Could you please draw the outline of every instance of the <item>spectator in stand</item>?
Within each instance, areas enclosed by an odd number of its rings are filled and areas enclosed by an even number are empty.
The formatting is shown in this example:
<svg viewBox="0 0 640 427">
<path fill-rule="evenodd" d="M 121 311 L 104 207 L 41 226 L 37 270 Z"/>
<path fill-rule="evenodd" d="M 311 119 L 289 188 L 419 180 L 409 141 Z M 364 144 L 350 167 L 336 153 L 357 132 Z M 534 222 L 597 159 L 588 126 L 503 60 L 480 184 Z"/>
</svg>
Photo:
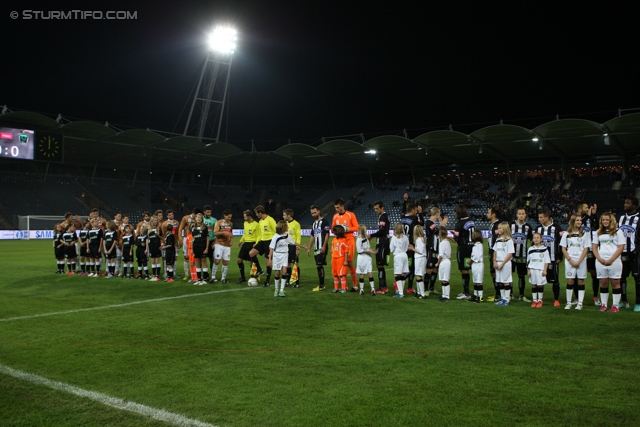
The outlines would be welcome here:
<svg viewBox="0 0 640 427">
<path fill-rule="evenodd" d="M 407 212 L 407 208 L 408 204 L 412 203 L 412 201 L 408 193 L 405 193 L 403 196 L 402 207 L 401 213 L 404 214 L 408 213 Z"/>
</svg>

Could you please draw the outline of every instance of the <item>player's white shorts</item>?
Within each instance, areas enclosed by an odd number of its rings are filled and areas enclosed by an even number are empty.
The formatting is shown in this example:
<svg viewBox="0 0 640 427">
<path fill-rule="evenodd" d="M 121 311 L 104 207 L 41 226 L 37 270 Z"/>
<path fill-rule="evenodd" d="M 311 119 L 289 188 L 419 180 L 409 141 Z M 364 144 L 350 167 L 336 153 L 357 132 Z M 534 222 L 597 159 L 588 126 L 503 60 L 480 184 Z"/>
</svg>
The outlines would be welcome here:
<svg viewBox="0 0 640 427">
<path fill-rule="evenodd" d="M 272 270 L 275 271 L 279 271 L 284 267 L 288 266 L 288 251 L 284 253 L 281 253 L 277 252 L 273 254 L 272 263 Z M 217 254 L 216 252 L 216 259 L 218 259 Z M 216 245 L 216 251 L 217 249 L 217 245 Z"/>
<path fill-rule="evenodd" d="M 367 254 L 358 254 L 357 260 L 356 273 L 359 274 L 367 274 L 372 272 L 372 257 Z"/>
<path fill-rule="evenodd" d="M 451 263 L 450 259 L 446 258 L 448 259 L 442 259 L 439 265 L 438 270 L 438 277 L 441 282 L 448 282 L 450 281 L 451 269 Z"/>
<path fill-rule="evenodd" d="M 408 257 L 406 253 L 402 253 L 398 254 L 394 254 L 394 275 L 401 275 L 410 272 L 408 264 Z"/>
<path fill-rule="evenodd" d="M 601 264 L 597 259 L 596 262 L 596 270 L 598 279 L 608 278 L 613 279 L 620 279 L 622 275 L 622 262 L 619 256 L 611 266 L 605 266 Z"/>
<path fill-rule="evenodd" d="M 474 284 L 479 283 L 483 283 L 484 275 L 484 264 L 483 262 L 477 263 L 473 262 L 471 266 L 472 278 Z"/>
<path fill-rule="evenodd" d="M 425 257 L 416 257 L 414 260 L 415 265 L 414 272 L 415 276 L 417 276 L 424 277 L 426 272 L 427 258 Z"/>
<path fill-rule="evenodd" d="M 587 268 L 586 257 L 581 264 L 577 268 L 572 266 L 565 258 L 565 279 L 585 279 L 587 275 Z"/>
<path fill-rule="evenodd" d="M 542 270 L 532 269 L 530 269 L 531 277 L 530 275 L 529 281 L 531 285 L 540 286 L 547 284 L 546 276 L 542 276 Z"/>
<path fill-rule="evenodd" d="M 496 283 L 511 283 L 512 281 L 512 268 L 511 261 L 506 262 L 500 271 L 496 269 L 495 275 L 496 273 Z"/>
<path fill-rule="evenodd" d="M 218 244 L 215 244 L 214 257 L 216 260 L 220 259 L 224 261 L 228 261 L 230 260 L 230 256 L 231 248 L 229 247 Z M 275 258 L 275 253 L 274 256 Z"/>
</svg>

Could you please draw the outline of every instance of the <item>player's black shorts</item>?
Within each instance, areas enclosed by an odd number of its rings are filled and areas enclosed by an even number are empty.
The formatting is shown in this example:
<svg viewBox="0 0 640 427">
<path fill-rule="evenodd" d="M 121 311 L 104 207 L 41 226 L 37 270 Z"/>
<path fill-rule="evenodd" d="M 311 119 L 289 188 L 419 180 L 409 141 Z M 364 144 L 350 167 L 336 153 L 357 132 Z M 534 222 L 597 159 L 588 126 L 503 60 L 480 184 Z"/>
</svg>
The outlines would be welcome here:
<svg viewBox="0 0 640 427">
<path fill-rule="evenodd" d="M 427 263 L 426 268 L 429 269 L 435 269 L 438 261 L 438 256 L 437 252 L 435 252 L 433 248 L 429 248 L 427 252 Z"/>
<path fill-rule="evenodd" d="M 389 266 L 389 257 L 390 253 L 389 246 L 389 240 L 381 243 L 377 245 L 376 250 L 377 250 L 376 257 L 376 265 L 385 266 Z"/>
<path fill-rule="evenodd" d="M 89 257 L 92 258 L 96 259 L 101 258 L 101 255 L 99 251 L 99 246 L 91 246 L 90 244 L 89 249 Z"/>
<path fill-rule="evenodd" d="M 458 267 L 460 271 L 466 270 L 470 270 L 470 267 L 464 265 L 464 259 L 467 258 L 471 258 L 472 246 L 468 245 L 460 245 L 458 246 L 457 257 Z"/>
<path fill-rule="evenodd" d="M 556 283 L 559 279 L 559 264 L 558 264 L 554 261 L 552 261 L 548 266 L 546 279 L 548 283 Z"/>
<path fill-rule="evenodd" d="M 527 275 L 527 269 L 526 258 L 514 258 L 514 259 L 511 264 L 512 264 L 512 272 L 516 272 L 518 276 L 523 276 Z"/>
<path fill-rule="evenodd" d="M 165 250 L 165 255 L 166 265 L 173 265 L 175 262 L 176 256 L 176 252 L 174 248 L 168 248 L 166 249 Z"/>
<path fill-rule="evenodd" d="M 246 261 L 250 260 L 249 252 L 251 251 L 255 242 L 247 242 L 243 243 L 240 249 L 238 256 L 238 258 Z"/>
<path fill-rule="evenodd" d="M 106 258 L 109 260 L 112 260 L 116 258 L 117 256 L 117 250 L 115 249 L 110 252 L 111 253 L 106 254 Z"/>
<path fill-rule="evenodd" d="M 289 253 L 288 258 L 289 256 L 288 261 L 289 263 L 293 263 L 298 262 L 298 257 L 296 253 L 296 249 L 297 249 L 295 245 L 289 245 L 288 248 Z"/>
<path fill-rule="evenodd" d="M 320 253 L 316 255 L 314 255 L 316 266 L 322 266 L 327 265 L 326 258 L 327 253 Z"/>
<path fill-rule="evenodd" d="M 80 256 L 83 257 L 88 257 L 89 255 L 85 244 L 81 242 L 80 245 Z"/>
<path fill-rule="evenodd" d="M 77 253 L 75 244 L 71 246 L 65 246 L 64 249 L 64 254 L 67 259 L 73 259 L 77 257 Z"/>
<path fill-rule="evenodd" d="M 593 254 L 591 251 L 587 253 L 586 261 L 587 259 L 587 270 L 590 271 L 595 271 L 596 269 L 596 260 L 594 255 Z"/>
<path fill-rule="evenodd" d="M 413 251 L 407 251 L 408 263 L 410 273 L 413 273 L 415 270 L 415 252 Z"/>
<path fill-rule="evenodd" d="M 206 250 L 206 245 L 201 245 L 203 246 L 198 245 L 194 245 L 192 248 L 195 260 L 196 259 L 201 259 L 206 258 L 206 254 L 204 254 L 205 248 Z"/>
<path fill-rule="evenodd" d="M 147 257 L 145 252 L 145 248 L 139 247 L 137 247 L 136 250 L 136 259 L 138 264 L 142 264 L 147 262 Z"/>
<path fill-rule="evenodd" d="M 152 258 L 160 258 L 162 255 L 159 244 L 158 245 L 152 244 L 154 245 L 149 245 L 149 257 Z"/>
<path fill-rule="evenodd" d="M 638 261 L 637 256 L 634 253 L 626 254 L 621 255 L 623 268 L 622 273 L 621 279 L 626 279 L 629 275 L 633 275 L 634 279 L 638 277 Z"/>
<path fill-rule="evenodd" d="M 64 247 L 56 248 L 58 247 L 54 248 L 54 255 L 56 259 L 63 259 L 64 257 Z"/>
<path fill-rule="evenodd" d="M 269 253 L 269 246 L 271 241 L 270 240 L 266 240 L 264 241 L 260 241 L 256 243 L 254 247 L 258 252 L 261 255 L 268 257 Z"/>
<path fill-rule="evenodd" d="M 124 263 L 125 262 L 130 263 L 128 262 L 133 262 L 133 253 L 131 252 L 131 248 L 127 249 L 123 249 L 123 253 L 122 258 Z"/>
</svg>

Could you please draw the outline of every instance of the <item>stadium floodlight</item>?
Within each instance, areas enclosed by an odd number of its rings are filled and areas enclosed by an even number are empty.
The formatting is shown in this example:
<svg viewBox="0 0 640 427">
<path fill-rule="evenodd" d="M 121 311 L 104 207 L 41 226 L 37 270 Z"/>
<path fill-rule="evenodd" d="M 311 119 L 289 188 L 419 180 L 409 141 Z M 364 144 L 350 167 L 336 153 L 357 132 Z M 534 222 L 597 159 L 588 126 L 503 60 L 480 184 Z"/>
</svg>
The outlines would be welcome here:
<svg viewBox="0 0 640 427">
<path fill-rule="evenodd" d="M 209 37 L 209 48 L 214 51 L 225 54 L 233 54 L 236 46 L 237 36 L 237 30 L 231 27 L 225 26 L 218 26 Z"/>
<path fill-rule="evenodd" d="M 539 138 L 535 137 L 533 138 L 532 139 L 533 142 L 538 142 L 539 140 Z"/>
<path fill-rule="evenodd" d="M 206 143 L 215 143 L 220 142 L 220 138 L 227 95 L 232 61 L 237 39 L 237 29 L 219 24 L 209 36 L 207 57 L 204 63 L 196 89 L 183 134 L 185 137 L 192 131 L 191 120 L 196 110 L 194 121 L 196 125 L 195 137 Z M 214 136 L 211 138 L 205 138 L 205 134 Z M 200 108 L 195 109 L 197 103 Z"/>
<path fill-rule="evenodd" d="M 371 149 L 364 152 L 366 154 L 375 154 L 378 152 L 374 149 Z"/>
</svg>

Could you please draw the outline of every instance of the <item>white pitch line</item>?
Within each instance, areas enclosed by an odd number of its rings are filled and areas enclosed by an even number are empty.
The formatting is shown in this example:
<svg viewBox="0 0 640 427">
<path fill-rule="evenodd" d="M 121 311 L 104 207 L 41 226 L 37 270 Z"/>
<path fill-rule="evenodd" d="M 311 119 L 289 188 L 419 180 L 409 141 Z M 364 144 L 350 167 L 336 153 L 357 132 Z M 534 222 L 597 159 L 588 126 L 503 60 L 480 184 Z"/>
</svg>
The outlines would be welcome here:
<svg viewBox="0 0 640 427">
<path fill-rule="evenodd" d="M 216 426 L 164 410 L 155 408 L 92 391 L 83 389 L 64 383 L 52 380 L 33 374 L 20 371 L 0 364 L 0 372 L 19 379 L 69 393 L 101 403 L 114 408 L 131 412 L 182 427 L 216 427 Z"/>
<path fill-rule="evenodd" d="M 35 318 L 58 315 L 68 314 L 89 311 L 123 307 L 140 304 L 163 301 L 208 295 L 214 294 L 247 290 L 256 288 L 247 287 L 247 288 L 230 289 L 183 295 L 171 297 L 160 298 L 126 303 L 103 306 L 71 310 L 47 313 L 17 317 L 0 319 L 0 322 L 5 322 L 18 320 Z"/>
</svg>

